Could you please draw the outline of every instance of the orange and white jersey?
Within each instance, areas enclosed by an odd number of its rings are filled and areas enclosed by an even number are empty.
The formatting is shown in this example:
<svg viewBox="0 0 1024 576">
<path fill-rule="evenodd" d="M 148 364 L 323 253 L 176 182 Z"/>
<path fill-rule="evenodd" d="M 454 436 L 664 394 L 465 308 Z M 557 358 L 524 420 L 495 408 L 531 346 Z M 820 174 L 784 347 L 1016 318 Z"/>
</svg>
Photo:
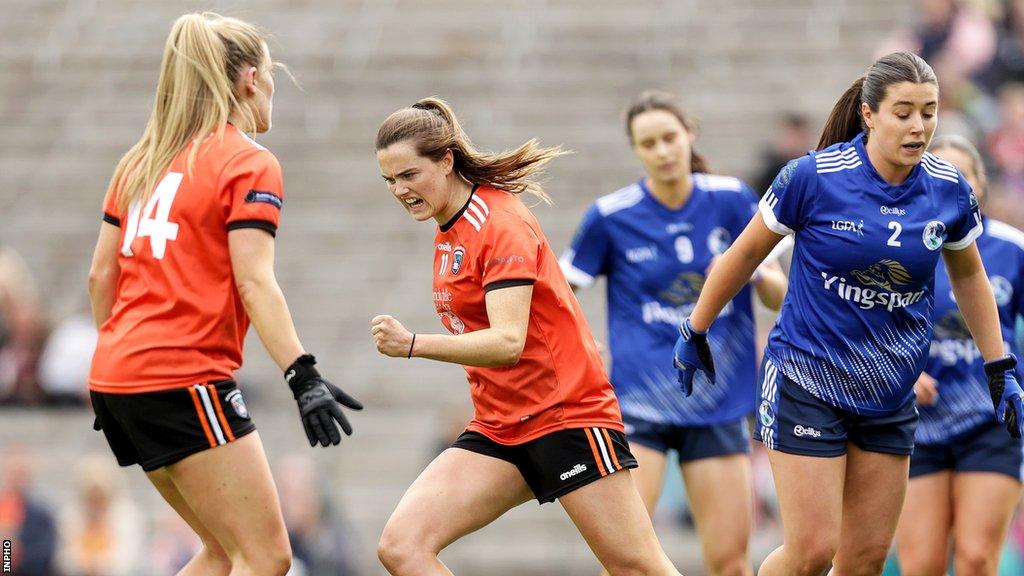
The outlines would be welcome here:
<svg viewBox="0 0 1024 576">
<path fill-rule="evenodd" d="M 234 281 L 228 245 L 228 231 L 253 226 L 275 235 L 283 202 L 282 168 L 272 153 L 229 124 L 203 141 L 190 171 L 185 164 L 191 145 L 178 154 L 144 206 L 136 202 L 123 213 L 117 210 L 114 194 L 109 194 L 104 204 L 104 220 L 121 228 L 119 262 L 120 270 L 111 317 L 101 326 L 89 379 L 90 390 L 108 393 L 136 393 L 188 387 L 195 384 L 232 379 L 242 362 L 243 341 L 249 322 Z"/>
<path fill-rule="evenodd" d="M 497 368 L 466 367 L 476 414 L 468 428 L 504 445 L 519 444 L 561 429 L 595 427 L 623 430 L 619 408 L 587 322 L 534 215 L 515 194 L 484 186 L 475 188 L 465 207 L 436 233 L 433 290 L 435 306 L 443 324 L 453 335 L 489 328 L 484 295 L 490 290 L 529 284 L 534 285 L 525 347 L 517 365 Z"/>
</svg>

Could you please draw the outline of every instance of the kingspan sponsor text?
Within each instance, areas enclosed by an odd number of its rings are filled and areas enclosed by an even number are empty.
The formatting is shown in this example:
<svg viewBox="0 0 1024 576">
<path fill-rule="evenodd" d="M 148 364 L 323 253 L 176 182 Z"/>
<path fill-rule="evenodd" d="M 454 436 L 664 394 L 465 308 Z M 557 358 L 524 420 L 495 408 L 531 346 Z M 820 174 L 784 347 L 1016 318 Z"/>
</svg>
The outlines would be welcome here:
<svg viewBox="0 0 1024 576">
<path fill-rule="evenodd" d="M 874 308 L 876 305 L 884 307 L 890 312 L 897 308 L 903 308 L 915 303 L 925 295 L 923 290 L 909 292 L 881 291 L 870 288 L 864 288 L 847 284 L 846 279 L 838 276 L 831 276 L 824 272 L 821 272 L 824 288 L 830 291 L 834 288 L 839 296 L 843 299 L 857 303 L 859 307 L 866 310 Z"/>
</svg>

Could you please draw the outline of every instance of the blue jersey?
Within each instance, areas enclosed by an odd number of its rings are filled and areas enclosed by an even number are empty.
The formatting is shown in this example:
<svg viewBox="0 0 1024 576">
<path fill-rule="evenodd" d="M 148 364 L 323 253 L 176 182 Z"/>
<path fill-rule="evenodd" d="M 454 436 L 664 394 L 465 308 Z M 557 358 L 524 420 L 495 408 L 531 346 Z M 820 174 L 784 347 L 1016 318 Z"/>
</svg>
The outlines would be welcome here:
<svg viewBox="0 0 1024 576">
<path fill-rule="evenodd" d="M 934 334 L 925 371 L 938 381 L 938 402 L 932 406 L 919 405 L 920 421 L 916 434 L 916 442 L 924 444 L 937 444 L 949 442 L 983 424 L 996 421 L 983 365 L 984 361 L 956 305 L 944 263 L 940 259 L 935 283 Z M 1002 222 L 984 219 L 985 232 L 976 241 L 993 290 L 999 313 L 1001 332 L 1007 351 L 1016 354 L 1015 327 L 1017 318 L 1024 314 L 1024 233 Z M 1023 375 L 1018 366 L 1018 380 Z"/>
<path fill-rule="evenodd" d="M 788 291 L 777 323 L 770 335 L 766 353 L 780 372 L 824 402 L 858 414 L 881 415 L 892 413 L 912 398 L 913 385 L 924 366 L 932 334 L 933 286 L 936 266 L 942 249 L 966 249 L 983 231 L 977 201 L 967 183 L 952 165 L 927 153 L 902 184 L 892 186 L 879 175 L 868 160 L 863 135 L 789 162 L 780 172 L 758 207 L 767 226 L 778 234 L 796 234 Z"/>
<path fill-rule="evenodd" d="M 611 380 L 624 415 L 655 423 L 702 426 L 736 420 L 753 411 L 755 374 L 754 333 L 750 287 L 745 287 L 728 305 L 709 333 L 716 355 L 717 385 L 704 380 L 694 386 L 695 392 L 689 399 L 681 393 L 671 358 L 680 323 L 690 314 L 705 280 L 705 272 L 713 257 L 722 254 L 748 223 L 756 210 L 756 195 L 737 178 L 694 173 L 691 197 L 681 208 L 672 211 L 653 197 L 642 181 L 599 199 L 587 212 L 571 245 L 561 260 L 567 280 L 580 287 L 590 286 L 598 275 L 607 276 L 608 339 L 612 358 Z"/>
</svg>

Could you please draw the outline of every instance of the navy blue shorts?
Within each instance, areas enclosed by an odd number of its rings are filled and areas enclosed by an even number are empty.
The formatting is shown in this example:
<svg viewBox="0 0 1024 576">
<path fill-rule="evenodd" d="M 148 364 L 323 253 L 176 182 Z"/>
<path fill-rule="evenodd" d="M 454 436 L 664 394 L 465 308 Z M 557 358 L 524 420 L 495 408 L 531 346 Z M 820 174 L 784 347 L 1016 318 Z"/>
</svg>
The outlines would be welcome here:
<svg viewBox="0 0 1024 576">
<path fill-rule="evenodd" d="M 622 415 L 627 437 L 630 443 L 641 445 L 665 453 L 675 449 L 681 462 L 685 462 L 728 455 L 749 453 L 751 449 L 748 430 L 745 419 L 704 427 L 653 423 L 640 419 Z"/>
<path fill-rule="evenodd" d="M 892 414 L 877 416 L 862 415 L 833 406 L 816 397 L 779 372 L 766 358 L 761 367 L 761 384 L 758 388 L 759 402 L 754 438 L 770 449 L 792 454 L 819 457 L 835 457 L 847 454 L 849 442 L 866 451 L 909 456 L 914 450 L 914 437 L 919 415 L 913 397 Z"/>
<path fill-rule="evenodd" d="M 944 444 L 918 444 L 911 458 L 910 465 L 910 478 L 943 471 L 962 472 L 991 472 L 1004 474 L 1020 481 L 1024 456 L 1022 440 L 1011 438 L 1003 425 L 993 421 L 968 432 L 952 441 Z"/>
</svg>

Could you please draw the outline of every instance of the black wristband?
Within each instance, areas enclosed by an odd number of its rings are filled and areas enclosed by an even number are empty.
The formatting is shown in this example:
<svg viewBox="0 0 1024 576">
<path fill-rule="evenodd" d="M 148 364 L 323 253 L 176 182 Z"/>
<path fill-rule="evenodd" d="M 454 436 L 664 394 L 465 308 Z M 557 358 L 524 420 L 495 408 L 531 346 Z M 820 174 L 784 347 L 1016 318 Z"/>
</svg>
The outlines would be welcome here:
<svg viewBox="0 0 1024 576">
<path fill-rule="evenodd" d="M 285 372 L 284 376 L 287 383 L 294 392 L 306 382 L 311 379 L 320 377 L 319 373 L 314 366 L 316 364 L 316 360 L 314 356 L 310 354 L 304 354 L 296 359 L 288 368 Z"/>
<path fill-rule="evenodd" d="M 986 375 L 990 378 L 1001 375 L 1008 370 L 1012 370 L 1016 365 L 1016 360 L 1015 356 L 1011 354 L 1008 354 L 1003 357 L 989 362 L 984 363 L 984 368 Z"/>
<path fill-rule="evenodd" d="M 412 335 L 412 339 L 409 350 L 407 355 L 407 359 L 411 359 L 415 342 L 416 338 L 416 334 L 414 332 Z"/>
</svg>

